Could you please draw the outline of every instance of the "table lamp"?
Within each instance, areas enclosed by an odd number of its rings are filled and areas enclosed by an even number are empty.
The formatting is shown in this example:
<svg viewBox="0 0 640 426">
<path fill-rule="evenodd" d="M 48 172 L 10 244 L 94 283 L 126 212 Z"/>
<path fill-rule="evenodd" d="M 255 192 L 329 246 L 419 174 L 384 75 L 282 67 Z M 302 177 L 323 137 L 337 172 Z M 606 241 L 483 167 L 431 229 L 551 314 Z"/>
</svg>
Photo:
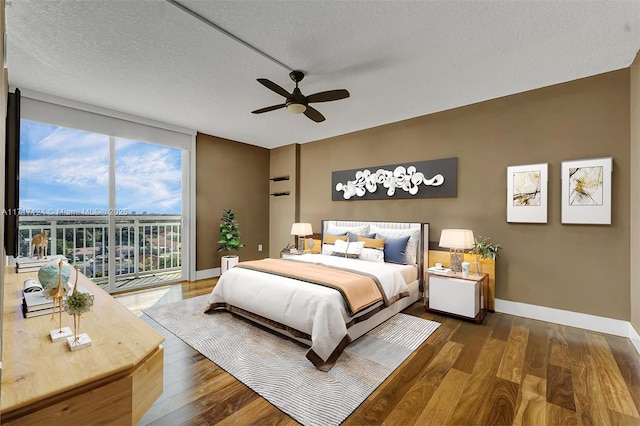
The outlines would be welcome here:
<svg viewBox="0 0 640 426">
<path fill-rule="evenodd" d="M 313 235 L 312 226 L 310 223 L 293 223 L 291 230 L 291 235 L 297 236 L 298 239 L 297 244 L 299 252 L 303 253 L 305 248 L 305 244 L 304 237 L 308 235 Z"/>
<path fill-rule="evenodd" d="M 450 248 L 450 266 L 453 272 L 462 272 L 461 264 L 465 249 L 472 249 L 475 241 L 473 233 L 471 230 L 461 229 L 442 229 L 439 244 L 440 247 Z"/>
</svg>

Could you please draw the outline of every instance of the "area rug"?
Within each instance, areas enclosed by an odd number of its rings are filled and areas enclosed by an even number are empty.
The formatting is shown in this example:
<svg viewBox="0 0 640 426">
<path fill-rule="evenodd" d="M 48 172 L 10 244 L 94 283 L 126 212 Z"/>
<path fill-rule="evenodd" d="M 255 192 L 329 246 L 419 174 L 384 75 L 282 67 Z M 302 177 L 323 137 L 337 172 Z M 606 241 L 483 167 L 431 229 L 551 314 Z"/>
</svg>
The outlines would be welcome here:
<svg viewBox="0 0 640 426">
<path fill-rule="evenodd" d="M 147 315 L 274 405 L 297 421 L 305 425 L 338 425 L 345 419 L 416 349 L 438 328 L 439 323 L 400 313 L 366 334 L 349 345 L 329 372 L 318 371 L 306 358 L 307 347 L 260 328 L 227 312 L 203 313 L 208 304 L 205 295 L 170 304 L 152 307 L 144 310 Z"/>
</svg>

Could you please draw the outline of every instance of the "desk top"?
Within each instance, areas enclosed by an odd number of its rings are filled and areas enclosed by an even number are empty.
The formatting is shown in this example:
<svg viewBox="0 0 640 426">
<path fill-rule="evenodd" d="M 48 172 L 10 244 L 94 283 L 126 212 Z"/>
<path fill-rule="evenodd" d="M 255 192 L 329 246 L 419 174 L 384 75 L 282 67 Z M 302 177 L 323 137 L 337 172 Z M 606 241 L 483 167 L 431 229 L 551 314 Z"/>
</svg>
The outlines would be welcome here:
<svg viewBox="0 0 640 426">
<path fill-rule="evenodd" d="M 2 352 L 2 378 L 0 404 L 0 414 L 51 398 L 57 394 L 105 379 L 127 375 L 164 341 L 164 337 L 118 302 L 110 295 L 81 273 L 78 278 L 78 285 L 84 285 L 94 296 L 94 304 L 90 311 L 81 316 L 80 333 L 88 333 L 93 345 L 71 352 L 68 347 L 66 340 L 52 343 L 48 332 L 60 326 L 58 313 L 52 323 L 50 315 L 24 318 L 22 312 L 22 292 L 24 279 L 37 277 L 37 273 L 15 273 L 15 268 L 5 268 Z M 73 331 L 73 316 L 62 312 L 62 326 L 69 326 Z M 75 270 L 69 282 L 75 282 Z"/>
</svg>

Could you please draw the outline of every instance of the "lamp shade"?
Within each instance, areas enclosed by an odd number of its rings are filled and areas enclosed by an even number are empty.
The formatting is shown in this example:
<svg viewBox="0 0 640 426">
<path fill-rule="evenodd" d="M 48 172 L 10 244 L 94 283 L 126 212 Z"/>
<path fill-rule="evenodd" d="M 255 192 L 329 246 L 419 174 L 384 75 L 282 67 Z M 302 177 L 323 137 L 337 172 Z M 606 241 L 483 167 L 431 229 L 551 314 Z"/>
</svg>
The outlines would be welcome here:
<svg viewBox="0 0 640 426">
<path fill-rule="evenodd" d="M 452 249 L 468 249 L 472 248 L 475 242 L 473 231 L 464 229 L 443 229 L 440 237 L 439 246 Z"/>
<path fill-rule="evenodd" d="M 293 223 L 291 230 L 291 235 L 300 236 L 304 236 L 311 235 L 313 234 L 312 227 L 310 223 Z"/>
</svg>

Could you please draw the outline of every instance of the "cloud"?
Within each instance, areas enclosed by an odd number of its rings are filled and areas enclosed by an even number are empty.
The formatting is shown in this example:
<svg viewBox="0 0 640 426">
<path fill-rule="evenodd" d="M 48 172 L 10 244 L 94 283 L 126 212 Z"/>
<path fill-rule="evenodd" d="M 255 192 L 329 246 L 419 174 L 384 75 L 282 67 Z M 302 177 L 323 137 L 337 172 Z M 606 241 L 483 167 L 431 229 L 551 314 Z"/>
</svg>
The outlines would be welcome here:
<svg viewBox="0 0 640 426">
<path fill-rule="evenodd" d="M 86 132 L 29 122 L 28 130 L 22 133 L 25 140 L 20 162 L 21 182 L 21 207 L 39 208 L 72 210 L 97 206 L 104 207 L 108 202 L 109 168 L 109 137 Z M 181 150 L 148 143 L 116 139 L 116 207 L 130 211 L 169 214 L 181 214 L 182 187 Z"/>
</svg>

